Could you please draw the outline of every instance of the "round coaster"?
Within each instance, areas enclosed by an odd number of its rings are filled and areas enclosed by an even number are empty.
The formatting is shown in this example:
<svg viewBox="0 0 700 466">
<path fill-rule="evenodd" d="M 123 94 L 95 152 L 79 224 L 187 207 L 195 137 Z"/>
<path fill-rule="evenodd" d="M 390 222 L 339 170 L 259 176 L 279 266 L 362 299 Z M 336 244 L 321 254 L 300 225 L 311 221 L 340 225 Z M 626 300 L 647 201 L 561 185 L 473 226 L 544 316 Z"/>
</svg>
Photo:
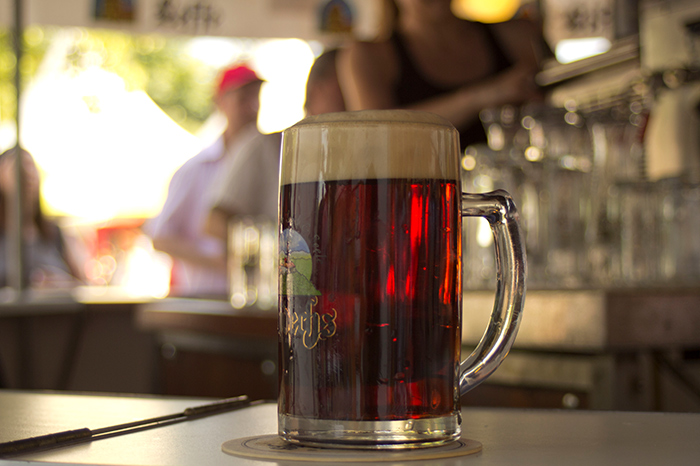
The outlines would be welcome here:
<svg viewBox="0 0 700 466">
<path fill-rule="evenodd" d="M 270 460 L 317 462 L 391 462 L 413 460 L 428 460 L 464 456 L 479 452 L 482 448 L 482 444 L 476 441 L 463 438 L 442 446 L 401 450 L 375 450 L 326 448 L 302 446 L 286 442 L 277 435 L 265 435 L 230 440 L 222 444 L 222 450 L 228 454 L 241 457 Z"/>
</svg>

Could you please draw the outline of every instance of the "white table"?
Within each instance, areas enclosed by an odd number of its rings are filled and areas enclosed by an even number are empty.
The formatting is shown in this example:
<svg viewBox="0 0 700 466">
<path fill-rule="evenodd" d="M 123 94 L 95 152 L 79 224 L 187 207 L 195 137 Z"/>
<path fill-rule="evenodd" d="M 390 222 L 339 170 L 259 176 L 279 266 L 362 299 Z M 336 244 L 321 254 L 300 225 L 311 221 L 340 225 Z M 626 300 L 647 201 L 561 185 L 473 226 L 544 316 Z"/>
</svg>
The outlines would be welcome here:
<svg viewBox="0 0 700 466">
<path fill-rule="evenodd" d="M 695 466 L 700 464 L 700 414 L 611 412 L 467 408 L 463 410 L 463 429 L 467 437 L 483 443 L 483 451 L 475 455 L 430 462 L 405 462 L 409 466 L 425 464 L 442 466 L 547 465 L 587 466 L 652 465 Z M 144 431 L 0 461 L 0 466 L 36 464 L 156 465 L 199 466 L 262 465 L 275 463 L 250 460 L 229 456 L 221 451 L 221 444 L 229 439 L 276 433 L 276 404 L 268 403 L 262 405 Z M 0 391 L 0 442 L 83 427 L 94 429 L 120 423 L 169 414 L 212 401 L 208 399 L 93 395 L 11 391 Z"/>
</svg>

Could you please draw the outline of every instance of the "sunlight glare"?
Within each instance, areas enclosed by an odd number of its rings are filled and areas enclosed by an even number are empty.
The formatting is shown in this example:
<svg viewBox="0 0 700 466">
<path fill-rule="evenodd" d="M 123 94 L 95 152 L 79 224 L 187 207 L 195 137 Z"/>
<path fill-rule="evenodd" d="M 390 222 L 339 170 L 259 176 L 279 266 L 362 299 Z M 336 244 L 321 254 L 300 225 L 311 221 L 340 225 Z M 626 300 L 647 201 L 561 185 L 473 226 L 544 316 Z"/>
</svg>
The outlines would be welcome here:
<svg viewBox="0 0 700 466">
<path fill-rule="evenodd" d="M 611 47 L 611 42 L 607 39 L 603 37 L 588 37 L 590 38 L 570 39 L 562 40 L 556 44 L 555 54 L 558 61 L 563 64 L 572 62 L 604 53 L 608 51 Z"/>
<path fill-rule="evenodd" d="M 261 92 L 261 106 L 258 124 L 261 132 L 266 133 L 283 130 L 300 120 L 304 115 L 303 107 L 305 92 L 305 86 L 308 73 L 314 59 L 314 53 L 307 42 L 297 39 L 277 39 L 264 42 L 257 48 L 252 60 L 254 67 L 266 82 L 263 86 Z"/>
<path fill-rule="evenodd" d="M 42 190 L 48 214 L 80 218 L 87 221 L 103 221 L 117 216 L 130 217 L 149 217 L 155 215 L 162 205 L 171 174 L 186 160 L 197 152 L 199 145 L 197 138 L 178 126 L 142 91 L 127 91 L 121 78 L 110 72 L 95 68 L 84 71 L 74 78 L 63 74 L 48 76 L 35 82 L 25 96 L 24 123 L 22 127 L 22 137 L 25 146 L 34 156 L 44 175 Z"/>
<path fill-rule="evenodd" d="M 239 60 L 244 51 L 244 47 L 240 40 L 228 38 L 210 37 L 198 37 L 190 40 L 186 48 L 187 53 L 192 57 L 210 66 L 221 68 L 226 66 Z"/>
</svg>

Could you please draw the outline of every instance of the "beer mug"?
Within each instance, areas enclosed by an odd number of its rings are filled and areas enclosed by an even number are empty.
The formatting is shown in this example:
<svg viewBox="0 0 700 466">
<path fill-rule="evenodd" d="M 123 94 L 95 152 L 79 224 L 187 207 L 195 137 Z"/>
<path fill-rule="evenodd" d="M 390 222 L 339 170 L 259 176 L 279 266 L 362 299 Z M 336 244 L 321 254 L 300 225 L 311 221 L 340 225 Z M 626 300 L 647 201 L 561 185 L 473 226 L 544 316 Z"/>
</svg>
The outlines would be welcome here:
<svg viewBox="0 0 700 466">
<path fill-rule="evenodd" d="M 434 114 L 400 109 L 323 114 L 307 118 L 283 132 L 279 216 L 279 287 L 280 387 L 278 409 L 279 435 L 287 441 L 299 444 L 347 448 L 412 448 L 444 444 L 461 436 L 460 395 L 479 384 L 495 370 L 512 346 L 518 328 L 525 292 L 526 263 L 515 207 L 507 193 L 461 194 L 458 133 L 449 122 Z M 498 258 L 496 303 L 489 325 L 475 351 L 460 364 L 462 296 L 461 216 L 482 216 L 490 222 Z"/>
</svg>

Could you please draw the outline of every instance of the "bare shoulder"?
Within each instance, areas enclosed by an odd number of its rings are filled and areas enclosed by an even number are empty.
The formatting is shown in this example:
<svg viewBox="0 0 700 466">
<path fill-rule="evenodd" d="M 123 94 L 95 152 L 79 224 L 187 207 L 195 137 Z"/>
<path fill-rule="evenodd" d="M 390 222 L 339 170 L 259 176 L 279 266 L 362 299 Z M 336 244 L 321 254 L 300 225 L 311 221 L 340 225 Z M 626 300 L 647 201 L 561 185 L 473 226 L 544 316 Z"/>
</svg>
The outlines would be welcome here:
<svg viewBox="0 0 700 466">
<path fill-rule="evenodd" d="M 395 103 L 392 99 L 392 90 L 398 78 L 399 72 L 398 60 L 393 46 L 389 41 L 375 42 L 356 41 L 348 45 L 338 57 L 338 77 L 347 108 L 351 110 L 356 110 L 370 108 L 391 108 Z"/>
<path fill-rule="evenodd" d="M 391 63 L 395 58 L 395 51 L 390 41 L 373 42 L 365 41 L 354 41 L 348 45 L 342 53 L 340 60 L 345 62 L 351 66 L 381 68 Z"/>
</svg>

